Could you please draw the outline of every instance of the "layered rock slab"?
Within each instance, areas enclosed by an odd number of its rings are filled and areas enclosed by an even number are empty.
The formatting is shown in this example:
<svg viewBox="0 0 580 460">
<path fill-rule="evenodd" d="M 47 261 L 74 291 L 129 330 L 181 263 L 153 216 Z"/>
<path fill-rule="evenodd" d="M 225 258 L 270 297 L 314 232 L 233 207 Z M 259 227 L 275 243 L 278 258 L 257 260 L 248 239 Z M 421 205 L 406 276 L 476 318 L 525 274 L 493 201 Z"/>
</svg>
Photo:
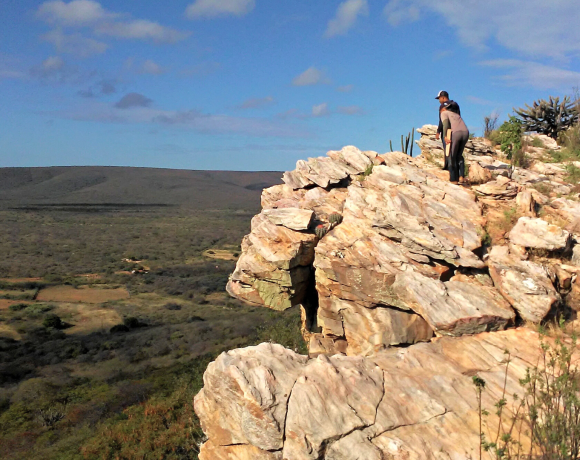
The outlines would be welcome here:
<svg viewBox="0 0 580 460">
<path fill-rule="evenodd" d="M 497 246 L 492 249 L 488 262 L 489 271 L 494 283 L 497 288 L 524 320 L 534 323 L 539 323 L 546 317 L 554 305 L 561 300 L 560 296 L 556 291 L 544 267 L 534 262 L 521 259 L 519 255 L 510 253 L 508 246 Z"/>
<path fill-rule="evenodd" d="M 330 358 L 323 356 L 309 361 L 289 350 L 283 352 L 276 346 L 264 344 L 235 351 L 235 358 L 229 353 L 220 355 L 206 373 L 204 390 L 195 398 L 195 409 L 210 440 L 201 447 L 201 459 L 244 458 L 247 452 L 253 452 L 256 459 L 306 459 L 345 460 L 389 458 L 426 459 L 464 459 L 475 453 L 479 445 L 477 402 L 471 376 L 478 374 L 487 381 L 482 405 L 492 413 L 486 420 L 492 432 L 497 424 L 492 405 L 503 396 L 506 350 L 510 352 L 510 364 L 506 384 L 508 394 L 524 395 L 519 381 L 540 356 L 540 336 L 535 332 L 522 328 L 462 337 L 448 337 L 410 347 L 382 351 L 372 358 L 337 356 Z M 264 382 L 252 377 L 243 380 L 251 368 L 267 377 Z M 216 414 L 232 414 L 231 419 L 216 428 L 215 423 L 224 423 Z M 241 416 L 239 408 L 254 407 Z M 511 409 L 512 398 L 508 398 L 506 411 Z M 256 426 L 262 430 L 259 437 L 255 432 Z"/>
<path fill-rule="evenodd" d="M 563 250 L 570 246 L 571 238 L 571 234 L 567 231 L 555 225 L 553 225 L 539 218 L 521 217 L 511 231 L 508 237 L 512 243 L 525 247 L 531 248 L 544 249 L 551 251 Z"/>
</svg>

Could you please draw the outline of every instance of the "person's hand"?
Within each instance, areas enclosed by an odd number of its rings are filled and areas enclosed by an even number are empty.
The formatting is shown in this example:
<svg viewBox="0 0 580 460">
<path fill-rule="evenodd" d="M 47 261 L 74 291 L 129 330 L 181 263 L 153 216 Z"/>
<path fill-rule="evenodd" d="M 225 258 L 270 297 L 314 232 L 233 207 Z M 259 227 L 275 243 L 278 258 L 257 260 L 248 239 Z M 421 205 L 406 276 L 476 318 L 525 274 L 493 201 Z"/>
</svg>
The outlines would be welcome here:
<svg viewBox="0 0 580 460">
<path fill-rule="evenodd" d="M 451 142 L 451 140 L 449 139 L 445 139 L 445 143 L 448 144 L 452 143 Z"/>
<path fill-rule="evenodd" d="M 440 138 L 440 133 L 436 133 L 436 140 L 439 140 Z"/>
</svg>

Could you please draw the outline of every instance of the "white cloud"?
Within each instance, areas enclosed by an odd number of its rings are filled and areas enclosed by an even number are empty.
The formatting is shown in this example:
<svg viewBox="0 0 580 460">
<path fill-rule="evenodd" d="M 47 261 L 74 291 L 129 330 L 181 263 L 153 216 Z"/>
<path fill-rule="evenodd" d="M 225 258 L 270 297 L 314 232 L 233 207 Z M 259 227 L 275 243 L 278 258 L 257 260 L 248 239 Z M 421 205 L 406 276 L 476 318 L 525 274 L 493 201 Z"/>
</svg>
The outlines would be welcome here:
<svg viewBox="0 0 580 460">
<path fill-rule="evenodd" d="M 292 84 L 295 86 L 307 86 L 314 85 L 322 83 L 329 83 L 328 79 L 323 72 L 319 70 L 314 67 L 310 67 L 292 80 Z"/>
<path fill-rule="evenodd" d="M 139 73 L 145 74 L 156 75 L 160 75 L 166 73 L 167 70 L 152 60 L 146 60 L 141 66 L 139 70 Z"/>
<path fill-rule="evenodd" d="M 43 61 L 41 65 L 42 69 L 48 71 L 52 71 L 61 70 L 64 66 L 64 61 L 61 57 L 57 56 L 52 56 L 47 58 Z"/>
<path fill-rule="evenodd" d="M 321 117 L 330 115 L 330 112 L 328 108 L 328 104 L 326 103 L 322 103 L 318 105 L 314 105 L 312 108 L 312 116 L 315 117 Z"/>
<path fill-rule="evenodd" d="M 78 33 L 72 34 L 65 34 L 59 29 L 55 29 L 41 36 L 41 39 L 54 45 L 55 48 L 58 52 L 71 54 L 83 58 L 96 54 L 101 54 L 105 52 L 108 47 L 107 44 L 98 41 L 94 39 L 85 37 Z"/>
<path fill-rule="evenodd" d="M 359 16 L 368 16 L 369 10 L 367 0 L 346 0 L 339 5 L 335 17 L 329 21 L 324 35 L 329 38 L 338 35 L 345 35 L 354 25 Z"/>
<path fill-rule="evenodd" d="M 475 104 L 480 105 L 487 106 L 491 106 L 498 105 L 498 104 L 486 99 L 474 96 L 467 96 L 466 99 Z"/>
<path fill-rule="evenodd" d="M 259 98 L 250 98 L 246 100 L 237 107 L 240 109 L 252 109 L 265 107 L 271 105 L 274 101 L 274 97 L 270 96 Z"/>
<path fill-rule="evenodd" d="M 496 77 L 508 86 L 517 86 L 532 87 L 537 89 L 546 90 L 550 89 L 567 90 L 575 86 L 580 86 L 580 72 L 563 69 L 534 62 L 511 59 L 498 59 L 480 62 L 480 65 L 493 68 L 504 69 L 508 69 L 504 75 Z"/>
<path fill-rule="evenodd" d="M 87 81 L 93 75 L 80 73 L 76 68 L 68 66 L 60 56 L 50 56 L 44 60 L 41 64 L 30 69 L 30 75 L 35 78 L 48 82 L 63 84 L 66 83 L 77 84 Z"/>
<path fill-rule="evenodd" d="M 185 13 L 188 18 L 210 18 L 220 16 L 232 15 L 237 16 L 243 16 L 255 8 L 255 0 L 196 0 L 195 2 L 187 6 Z"/>
<path fill-rule="evenodd" d="M 119 100 L 114 106 L 115 108 L 122 109 L 129 109 L 137 107 L 149 107 L 153 101 L 145 96 L 139 93 L 128 93 Z"/>
<path fill-rule="evenodd" d="M 168 27 L 163 26 L 155 22 L 147 20 L 133 20 L 126 22 L 104 22 L 98 25 L 95 29 L 97 33 L 118 38 L 133 39 L 148 39 L 160 43 L 175 43 L 188 37 L 191 33 L 176 30 Z"/>
<path fill-rule="evenodd" d="M 61 0 L 43 2 L 37 10 L 36 14 L 38 18 L 50 24 L 54 24 L 60 27 L 89 27 L 93 33 L 126 39 L 139 39 L 150 40 L 160 43 L 174 43 L 188 37 L 190 32 L 177 30 L 149 20 L 141 19 L 131 19 L 129 15 L 107 11 L 98 2 L 90 0 L 74 0 L 68 3 Z M 54 42 L 61 43 L 61 46 L 73 49 L 92 49 L 93 54 L 98 49 L 102 49 L 106 45 L 95 40 L 82 37 L 78 34 L 66 36 L 58 32 L 53 31 L 46 35 Z"/>
<path fill-rule="evenodd" d="M 560 0 L 549 2 L 542 0 L 529 0 L 524 3 L 519 0 L 492 0 L 484 1 L 446 0 L 437 1 L 427 0 L 390 0 L 383 11 L 391 25 L 396 25 L 404 21 L 416 20 L 421 12 L 432 17 L 435 12 L 444 18 L 448 25 L 456 29 L 460 40 L 466 45 L 484 50 L 488 42 L 494 40 L 506 48 L 530 56 L 564 59 L 580 54 L 580 8 L 577 0 Z"/>
<path fill-rule="evenodd" d="M 118 14 L 107 12 L 98 2 L 90 0 L 74 0 L 67 4 L 63 1 L 59 0 L 43 2 L 37 10 L 36 16 L 48 22 L 63 25 L 76 26 L 80 26 L 89 24 L 106 19 L 112 19 L 118 16 Z"/>
</svg>

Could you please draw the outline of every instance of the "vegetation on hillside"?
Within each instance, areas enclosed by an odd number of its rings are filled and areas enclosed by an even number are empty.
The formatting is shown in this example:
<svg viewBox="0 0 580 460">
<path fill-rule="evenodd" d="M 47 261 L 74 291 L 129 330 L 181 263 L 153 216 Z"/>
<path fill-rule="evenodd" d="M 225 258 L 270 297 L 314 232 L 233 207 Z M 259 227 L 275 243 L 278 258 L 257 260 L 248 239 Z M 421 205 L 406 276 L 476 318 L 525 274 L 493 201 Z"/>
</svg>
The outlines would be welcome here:
<svg viewBox="0 0 580 460">
<path fill-rule="evenodd" d="M 202 434 L 192 406 L 192 396 L 200 390 L 204 367 L 222 351 L 272 340 L 303 353 L 307 350 L 300 334 L 300 314 L 296 308 L 282 313 L 245 305 L 228 297 L 223 290 L 236 261 L 218 258 L 225 253 L 239 255 L 239 245 L 259 204 L 248 202 L 247 211 L 218 210 L 198 212 L 177 208 L 165 207 L 136 212 L 130 208 L 96 213 L 54 209 L 38 211 L 12 210 L 0 211 L 0 218 L 4 224 L 0 240 L 0 346 L 0 459 L 195 459 Z M 129 294 L 110 301 L 107 293 L 123 290 Z M 86 303 L 89 298 L 102 299 L 97 303 Z"/>
</svg>

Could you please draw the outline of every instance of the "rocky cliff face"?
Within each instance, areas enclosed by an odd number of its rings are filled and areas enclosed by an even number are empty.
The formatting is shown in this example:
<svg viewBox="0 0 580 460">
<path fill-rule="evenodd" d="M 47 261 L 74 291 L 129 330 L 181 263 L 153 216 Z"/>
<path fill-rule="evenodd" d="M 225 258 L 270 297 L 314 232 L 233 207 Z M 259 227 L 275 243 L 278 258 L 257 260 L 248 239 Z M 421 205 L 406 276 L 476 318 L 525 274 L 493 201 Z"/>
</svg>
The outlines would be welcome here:
<svg viewBox="0 0 580 460">
<path fill-rule="evenodd" d="M 440 167 L 443 153 L 440 141 L 434 140 L 435 126 L 420 128 L 422 156 L 413 159 L 397 151 L 381 155 L 347 147 L 318 158 L 298 162 L 295 170 L 284 174 L 284 184 L 263 190 L 261 213 L 252 220 L 251 233 L 243 239 L 241 256 L 227 288 L 230 295 L 254 304 L 280 310 L 299 305 L 303 310 L 304 330 L 311 360 L 276 345 L 265 344 L 224 354 L 206 370 L 204 390 L 196 397 L 195 407 L 208 437 L 200 458 L 305 459 L 464 458 L 479 441 L 474 423 L 473 390 L 468 376 L 483 371 L 499 388 L 503 349 L 508 348 L 518 361 L 508 383 L 515 387 L 526 366 L 538 359 L 537 338 L 531 330 L 512 328 L 523 323 L 539 323 L 558 309 L 576 308 L 580 290 L 575 283 L 580 253 L 574 235 L 580 214 L 577 191 L 567 182 L 565 165 L 540 162 L 547 149 L 533 148 L 529 168 L 511 168 L 484 139 L 471 140 L 465 152 L 472 187 L 451 185 Z"/>
</svg>

